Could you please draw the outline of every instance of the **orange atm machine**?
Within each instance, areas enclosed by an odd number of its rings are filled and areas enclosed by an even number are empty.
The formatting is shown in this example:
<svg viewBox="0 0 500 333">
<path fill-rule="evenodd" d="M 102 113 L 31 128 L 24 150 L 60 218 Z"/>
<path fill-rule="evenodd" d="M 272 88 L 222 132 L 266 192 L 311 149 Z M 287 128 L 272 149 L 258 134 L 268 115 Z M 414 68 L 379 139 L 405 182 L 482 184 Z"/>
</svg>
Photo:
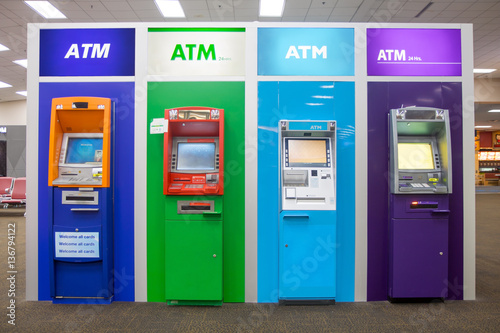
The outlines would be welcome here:
<svg viewBox="0 0 500 333">
<path fill-rule="evenodd" d="M 223 227 L 224 157 L 224 109 L 204 107 L 182 107 L 165 110 L 164 153 L 164 192 L 166 196 L 165 213 L 165 299 L 169 305 L 221 305 L 223 298 L 222 278 L 223 274 Z"/>
<path fill-rule="evenodd" d="M 48 181 L 50 190 L 49 197 L 50 245 L 50 268 L 51 296 L 54 303 L 86 303 L 90 300 L 94 303 L 108 304 L 113 300 L 113 159 L 114 142 L 113 119 L 114 112 L 113 103 L 109 98 L 87 97 L 64 97 L 52 99 L 50 139 L 49 144 L 49 162 Z"/>
</svg>

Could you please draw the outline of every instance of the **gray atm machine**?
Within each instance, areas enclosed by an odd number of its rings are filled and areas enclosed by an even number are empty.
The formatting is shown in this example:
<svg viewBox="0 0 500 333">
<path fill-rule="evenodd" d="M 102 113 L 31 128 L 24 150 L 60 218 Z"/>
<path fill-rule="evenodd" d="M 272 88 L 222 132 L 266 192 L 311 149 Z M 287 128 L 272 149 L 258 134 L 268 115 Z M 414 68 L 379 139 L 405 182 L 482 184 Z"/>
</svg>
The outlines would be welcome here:
<svg viewBox="0 0 500 333">
<path fill-rule="evenodd" d="M 448 261 L 449 194 L 452 190 L 452 182 L 451 147 L 448 110 L 423 107 L 411 107 L 390 110 L 389 120 L 390 136 L 390 159 L 389 254 L 389 282 L 388 299 L 445 298 L 447 293 Z"/>
</svg>

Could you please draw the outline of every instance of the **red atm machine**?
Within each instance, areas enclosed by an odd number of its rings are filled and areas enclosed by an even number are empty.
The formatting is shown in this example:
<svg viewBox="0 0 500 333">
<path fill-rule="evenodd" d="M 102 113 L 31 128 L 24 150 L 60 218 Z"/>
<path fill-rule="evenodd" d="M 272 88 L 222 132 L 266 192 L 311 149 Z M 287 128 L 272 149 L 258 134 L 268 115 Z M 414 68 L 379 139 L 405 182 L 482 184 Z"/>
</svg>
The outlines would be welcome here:
<svg viewBox="0 0 500 333">
<path fill-rule="evenodd" d="M 164 195 L 223 195 L 224 119 L 224 110 L 205 107 L 182 107 L 165 111 L 166 129 L 164 136 Z"/>
<path fill-rule="evenodd" d="M 224 139 L 224 110 L 206 107 L 182 107 L 165 110 L 164 153 L 164 192 L 166 196 L 165 207 L 165 297 L 168 305 L 222 305 L 223 297 L 223 245 Z"/>
</svg>

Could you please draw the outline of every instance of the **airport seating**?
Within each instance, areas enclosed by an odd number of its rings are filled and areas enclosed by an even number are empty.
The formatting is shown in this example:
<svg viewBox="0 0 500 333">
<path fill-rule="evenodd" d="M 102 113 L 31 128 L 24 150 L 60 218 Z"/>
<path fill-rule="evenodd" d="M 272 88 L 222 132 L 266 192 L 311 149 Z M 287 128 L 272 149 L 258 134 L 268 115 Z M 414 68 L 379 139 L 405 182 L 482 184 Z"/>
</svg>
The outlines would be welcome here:
<svg viewBox="0 0 500 333">
<path fill-rule="evenodd" d="M 13 185 L 13 177 L 0 177 L 0 198 L 6 198 L 11 196 L 12 189 Z"/>
<path fill-rule="evenodd" d="M 24 205 L 26 202 L 26 178 L 24 177 L 19 177 L 21 178 L 16 178 L 14 179 L 14 183 L 10 199 L 2 200 L 2 204 L 3 204 L 5 209 L 11 205 L 17 206 Z"/>
</svg>

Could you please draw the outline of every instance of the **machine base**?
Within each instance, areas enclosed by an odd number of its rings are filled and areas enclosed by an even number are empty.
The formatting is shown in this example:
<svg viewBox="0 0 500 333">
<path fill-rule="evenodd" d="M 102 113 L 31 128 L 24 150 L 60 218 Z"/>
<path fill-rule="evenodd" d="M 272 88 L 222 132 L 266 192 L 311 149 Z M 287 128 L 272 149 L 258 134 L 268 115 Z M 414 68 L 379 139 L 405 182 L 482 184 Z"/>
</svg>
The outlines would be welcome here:
<svg viewBox="0 0 500 333">
<path fill-rule="evenodd" d="M 335 299 L 280 299 L 279 301 L 279 305 L 285 305 L 283 306 L 290 305 L 334 305 L 335 303 Z"/>
<path fill-rule="evenodd" d="M 167 305 L 180 306 L 222 306 L 223 301 L 217 301 L 203 300 L 199 301 L 193 300 L 167 300 Z"/>
<path fill-rule="evenodd" d="M 113 301 L 114 296 L 107 298 L 77 297 L 73 298 L 69 297 L 53 298 L 52 301 L 53 304 L 103 304 L 103 305 L 107 304 L 111 304 Z"/>
<path fill-rule="evenodd" d="M 444 302 L 445 298 L 431 298 L 427 297 L 423 298 L 396 298 L 388 297 L 388 301 L 391 303 L 429 303 L 437 301 L 445 303 Z"/>
</svg>

